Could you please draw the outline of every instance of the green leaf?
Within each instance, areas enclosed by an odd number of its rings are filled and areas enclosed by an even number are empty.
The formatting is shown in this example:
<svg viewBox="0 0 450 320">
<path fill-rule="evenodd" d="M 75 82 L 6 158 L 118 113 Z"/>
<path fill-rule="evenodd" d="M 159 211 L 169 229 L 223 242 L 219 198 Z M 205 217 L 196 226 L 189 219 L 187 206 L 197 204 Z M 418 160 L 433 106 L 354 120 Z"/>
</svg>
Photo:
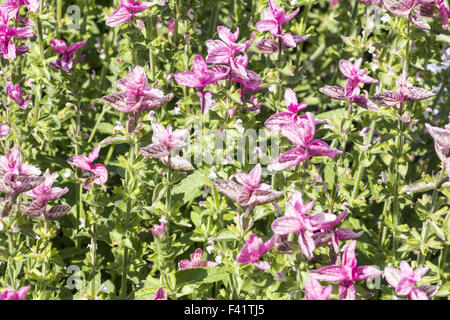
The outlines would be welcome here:
<svg viewBox="0 0 450 320">
<path fill-rule="evenodd" d="M 438 291 L 435 296 L 440 297 L 449 297 L 450 295 L 450 282 L 447 282 L 443 285 L 442 285 Z"/>
<path fill-rule="evenodd" d="M 178 288 L 182 287 L 189 284 L 212 283 L 220 281 L 226 281 L 229 276 L 228 272 L 224 268 L 216 267 L 205 267 L 203 268 L 197 268 L 178 271 L 176 273 L 176 283 Z"/>
</svg>

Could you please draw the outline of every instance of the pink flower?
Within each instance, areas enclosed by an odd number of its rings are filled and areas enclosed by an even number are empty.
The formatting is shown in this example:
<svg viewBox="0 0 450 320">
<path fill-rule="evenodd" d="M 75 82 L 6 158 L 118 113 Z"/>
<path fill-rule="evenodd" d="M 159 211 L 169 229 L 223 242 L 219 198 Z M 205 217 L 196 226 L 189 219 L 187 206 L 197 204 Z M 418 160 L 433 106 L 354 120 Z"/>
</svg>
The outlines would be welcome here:
<svg viewBox="0 0 450 320">
<path fill-rule="evenodd" d="M 217 262 L 207 261 L 203 261 L 202 254 L 202 250 L 203 249 L 200 248 L 196 249 L 192 255 L 191 254 L 190 260 L 184 259 L 180 261 L 179 261 L 178 265 L 180 269 L 180 270 L 184 270 L 188 269 L 205 267 L 216 266 L 219 264 Z"/>
<path fill-rule="evenodd" d="M 397 295 L 402 296 L 408 296 L 410 300 L 428 300 L 432 297 L 428 297 L 427 292 L 423 290 L 419 287 L 414 289 L 414 285 L 422 279 L 424 275 L 429 271 L 429 267 L 423 267 L 413 270 L 409 264 L 405 261 L 401 261 L 400 265 L 400 269 L 389 267 L 385 267 L 384 272 L 386 279 L 391 286 L 395 288 Z"/>
<path fill-rule="evenodd" d="M 34 210 L 33 210 L 36 215 L 41 213 L 45 211 L 47 206 L 47 201 L 53 201 L 61 197 L 69 191 L 68 187 L 63 188 L 55 187 L 53 188 L 52 186 L 56 179 L 58 175 L 57 173 L 50 174 L 49 170 L 47 169 L 44 175 L 45 181 L 33 189 L 24 193 L 28 197 L 35 199 L 33 206 Z"/>
<path fill-rule="evenodd" d="M 233 34 L 230 29 L 224 26 L 218 26 L 217 29 L 220 40 L 207 40 L 206 44 L 208 48 L 208 54 L 206 58 L 206 63 L 220 64 L 224 64 L 231 65 L 234 58 L 235 54 L 246 51 L 251 45 L 253 41 L 255 35 L 254 31 L 251 35 L 249 40 L 243 43 L 236 43 L 239 36 L 239 27 Z"/>
<path fill-rule="evenodd" d="M 430 125 L 426 123 L 425 126 L 429 133 L 433 138 L 435 142 L 435 150 L 439 158 L 442 162 L 444 167 L 447 171 L 450 179 L 450 122 L 443 128 L 435 127 Z"/>
<path fill-rule="evenodd" d="M 17 19 L 19 11 L 22 5 L 26 5 L 27 9 L 32 12 L 36 12 L 39 8 L 39 4 L 38 0 L 6 0 L 5 2 L 0 5 L 0 10 L 4 12 L 10 19 L 16 17 Z"/>
<path fill-rule="evenodd" d="M 315 248 L 315 244 L 313 238 L 313 232 L 320 229 L 336 220 L 336 216 L 330 213 L 314 213 L 307 216 L 305 215 L 313 208 L 314 200 L 306 204 L 303 203 L 301 192 L 295 190 L 286 206 L 285 216 L 275 219 L 272 224 L 271 228 L 275 234 L 282 236 L 292 233 L 296 234 L 298 237 L 298 243 L 303 254 L 310 260 L 313 256 L 313 252 Z"/>
<path fill-rule="evenodd" d="M 174 19 L 170 19 L 168 23 L 168 29 L 170 33 L 174 34 L 174 26 L 175 24 Z"/>
<path fill-rule="evenodd" d="M 153 131 L 152 139 L 153 143 L 144 147 L 140 147 L 140 152 L 146 156 L 159 159 L 167 166 L 176 170 L 192 170 L 194 169 L 189 161 L 183 158 L 174 156 L 176 152 L 185 146 L 184 140 L 189 136 L 189 129 L 176 130 L 172 130 L 171 126 L 164 127 L 160 124 L 156 123 L 152 123 Z"/>
<path fill-rule="evenodd" d="M 403 16 L 408 17 L 412 24 L 419 28 L 423 29 L 430 30 L 431 28 L 424 18 L 424 16 L 431 17 L 435 8 L 436 8 L 432 0 L 398 0 L 396 1 L 384 1 L 383 3 L 389 11 L 393 14 L 397 16 Z M 443 0 L 437 0 L 438 8 L 441 14 L 442 27 L 447 30 L 448 24 L 448 11 L 445 13 L 441 6 Z M 444 26 L 447 24 L 447 27 Z"/>
<path fill-rule="evenodd" d="M 274 0 L 269 0 L 269 8 L 264 9 L 264 19 L 256 23 L 256 27 L 258 31 L 263 32 L 269 31 L 271 35 L 279 39 L 278 44 L 272 39 L 263 39 L 258 43 L 257 47 L 261 52 L 269 54 L 279 51 L 287 47 L 292 48 L 296 47 L 298 44 L 303 42 L 308 39 L 311 35 L 295 36 L 288 32 L 284 33 L 283 34 L 282 25 L 295 17 L 298 13 L 300 9 L 298 8 L 293 12 L 289 14 L 286 14 L 285 10 L 279 7 Z"/>
<path fill-rule="evenodd" d="M 155 295 L 152 300 L 168 300 L 167 292 L 162 288 L 158 288 L 155 294 Z"/>
<path fill-rule="evenodd" d="M 28 47 L 21 47 L 17 48 L 12 40 L 14 36 L 15 37 L 33 37 L 34 35 L 33 29 L 28 27 L 17 28 L 8 26 L 8 18 L 7 13 L 2 10 L 0 12 L 0 56 L 8 60 L 15 60 L 16 56 L 25 52 L 28 50 Z"/>
<path fill-rule="evenodd" d="M 404 73 L 396 79 L 396 84 L 398 91 L 385 91 L 370 97 L 370 100 L 376 104 L 389 107 L 397 105 L 401 103 L 412 101 L 416 101 L 420 100 L 427 99 L 435 95 L 433 92 L 417 87 L 411 85 L 410 80 Z"/>
<path fill-rule="evenodd" d="M 251 207 L 255 205 L 259 205 L 272 202 L 274 200 L 280 197 L 283 193 L 272 189 L 270 185 L 264 183 L 260 183 L 261 177 L 261 165 L 257 164 L 248 174 L 241 172 L 233 175 L 238 183 L 233 182 L 231 179 L 227 180 L 215 180 L 214 183 L 218 190 L 226 196 L 234 201 L 238 204 L 244 207 Z"/>
<path fill-rule="evenodd" d="M 90 174 L 83 184 L 83 188 L 88 190 L 92 188 L 92 183 L 101 185 L 107 182 L 108 176 L 108 172 L 105 166 L 101 164 L 92 165 L 93 162 L 98 158 L 101 145 L 97 145 L 87 157 L 79 155 L 73 157 L 68 159 L 68 163 L 85 171 Z"/>
<path fill-rule="evenodd" d="M 20 86 L 21 85 L 15 85 L 10 82 L 6 82 L 5 86 L 9 97 L 22 109 L 26 109 L 29 103 L 31 98 L 30 94 L 25 96 L 25 99 L 22 95 L 22 92 Z"/>
<path fill-rule="evenodd" d="M 10 127 L 8 125 L 4 124 L 0 124 L 0 137 L 4 137 L 8 136 L 10 131 Z"/>
<path fill-rule="evenodd" d="M 317 279 L 313 278 L 315 277 L 309 276 L 305 284 L 305 296 L 306 300 L 329 300 L 330 296 L 332 292 L 332 285 L 328 285 L 327 287 L 323 288 Z"/>
<path fill-rule="evenodd" d="M 442 28 L 445 30 L 447 30 L 449 25 L 448 20 L 449 22 L 450 13 L 450 9 L 446 8 L 445 5 L 444 0 L 435 0 L 439 9 L 440 16 L 441 18 Z"/>
<path fill-rule="evenodd" d="M 225 66 L 220 67 L 218 66 L 208 66 L 202 56 L 198 55 L 194 55 L 192 66 L 193 66 L 193 72 L 188 71 L 180 73 L 175 73 L 174 77 L 178 84 L 182 86 L 196 88 L 203 88 L 227 77 L 229 73 L 229 68 Z"/>
<path fill-rule="evenodd" d="M 305 103 L 298 103 L 298 101 L 295 93 L 291 88 L 286 88 L 284 97 L 285 101 L 288 112 L 281 112 L 273 115 L 268 118 L 265 122 L 265 126 L 268 130 L 273 131 L 280 131 L 282 126 L 296 123 L 299 121 L 299 117 L 297 115 L 298 111 L 305 109 L 308 105 Z"/>
<path fill-rule="evenodd" d="M 269 8 L 264 9 L 264 19 L 256 23 L 256 28 L 261 32 L 269 31 L 273 36 L 280 36 L 282 32 L 282 24 L 288 22 L 296 16 L 301 8 L 298 8 L 290 14 L 286 15 L 285 10 L 280 8 L 276 3 L 275 0 L 269 0 Z"/>
<path fill-rule="evenodd" d="M 33 176 L 31 175 L 37 176 L 41 174 L 41 171 L 37 168 L 35 166 L 24 163 L 22 163 L 21 158 L 20 149 L 18 145 L 15 145 L 13 152 L 6 152 L 5 156 L 0 156 L 0 172 L 4 174 L 9 174 L 17 176 Z"/>
<path fill-rule="evenodd" d="M 63 57 L 54 61 L 50 62 L 50 66 L 55 69 L 61 69 L 64 71 L 68 71 L 72 69 L 74 57 L 76 52 L 80 50 L 86 43 L 88 39 L 82 42 L 77 42 L 67 47 L 65 40 L 51 39 L 50 44 L 54 50 L 58 53 L 63 55 Z"/>
<path fill-rule="evenodd" d="M 367 91 L 364 96 L 360 96 L 361 90 L 358 84 L 361 83 L 376 83 L 379 81 L 370 77 L 366 73 L 366 69 L 360 69 L 362 59 L 358 59 L 354 64 L 346 60 L 340 60 L 339 65 L 340 70 L 343 75 L 348 78 L 345 88 L 337 87 L 339 86 L 327 86 L 319 89 L 320 92 L 334 99 L 341 100 L 347 100 L 351 103 L 354 103 L 361 107 L 371 111 L 379 112 L 380 111 L 372 101 L 368 97 Z"/>
<path fill-rule="evenodd" d="M 269 251 L 275 244 L 280 238 L 276 235 L 272 236 L 271 239 L 264 243 L 262 239 L 256 236 L 256 234 L 251 234 L 249 238 L 244 246 L 241 251 L 236 261 L 241 264 L 252 263 L 256 267 L 262 270 L 267 270 L 269 267 L 269 263 L 266 261 L 259 261 L 259 258 Z"/>
<path fill-rule="evenodd" d="M 342 152 L 334 148 L 330 148 L 326 142 L 318 139 L 314 139 L 316 129 L 315 128 L 317 120 L 313 114 L 309 112 L 296 118 L 296 122 L 293 122 L 292 118 L 292 114 L 284 115 L 280 116 L 280 121 L 276 118 L 270 119 L 269 126 L 269 130 L 280 130 L 283 135 L 293 143 L 296 147 L 287 151 L 279 157 L 271 160 L 271 164 L 267 167 L 271 170 L 284 170 L 296 166 L 302 162 L 314 156 L 326 156 L 332 158 L 337 154 Z"/>
<path fill-rule="evenodd" d="M 156 225 L 150 229 L 154 237 L 157 238 L 164 238 L 165 234 L 165 223 L 163 220 L 160 225 Z"/>
<path fill-rule="evenodd" d="M 197 88 L 200 101 L 202 115 L 205 115 L 213 103 L 212 94 L 208 91 L 204 91 L 205 87 L 218 81 L 227 78 L 231 69 L 226 66 L 208 66 L 202 56 L 198 55 L 194 55 L 193 64 L 193 72 L 188 71 L 174 74 L 174 78 L 179 85 L 187 87 Z"/>
<path fill-rule="evenodd" d="M 241 79 L 247 81 L 257 82 L 261 82 L 262 80 L 256 73 L 250 70 L 246 69 L 246 68 L 248 64 L 248 55 L 244 52 L 242 55 L 238 56 L 230 61 L 231 73 L 232 81 L 236 81 L 237 79 Z"/>
<path fill-rule="evenodd" d="M 339 66 L 341 73 L 355 84 L 360 83 L 376 83 L 379 81 L 370 77 L 366 74 L 367 70 L 366 68 L 362 69 L 360 69 L 360 67 L 362 62 L 362 58 L 360 58 L 353 64 L 350 62 L 346 60 L 340 60 L 339 65 Z"/>
<path fill-rule="evenodd" d="M 313 238 L 315 242 L 316 248 L 317 248 L 326 244 L 331 243 L 331 246 L 336 254 L 339 254 L 339 241 L 343 241 L 353 239 L 360 237 L 363 233 L 363 231 L 356 233 L 347 228 L 341 228 L 335 231 L 332 229 L 337 225 L 347 216 L 349 212 L 346 207 L 343 212 L 332 222 L 326 225 L 321 226 L 322 231 L 314 234 Z M 331 211 L 328 212 L 331 213 Z"/>
<path fill-rule="evenodd" d="M 16 291 L 10 286 L 7 286 L 6 290 L 2 293 L 0 293 L 0 300 L 24 300 L 27 294 L 31 287 L 30 285 L 22 287 Z"/>
<path fill-rule="evenodd" d="M 356 290 L 353 282 L 364 280 L 380 276 L 383 272 L 372 266 L 357 266 L 356 254 L 355 253 L 356 241 L 354 240 L 343 247 L 342 263 L 339 265 L 332 265 L 323 267 L 317 270 L 310 271 L 311 275 L 317 280 L 331 282 L 339 282 L 339 299 L 344 300 L 355 300 L 356 296 Z"/>
<path fill-rule="evenodd" d="M 156 123 L 152 123 L 153 130 L 153 134 L 152 139 L 153 143 L 145 147 L 139 149 L 152 157 L 161 159 L 162 158 L 170 156 L 176 151 L 184 147 L 185 145 L 184 139 L 185 140 L 189 133 L 188 129 L 178 130 L 173 131 L 170 125 L 165 128 L 160 124 Z"/>
<path fill-rule="evenodd" d="M 133 0 L 121 0 L 119 7 L 115 10 L 113 12 L 106 20 L 106 25 L 110 27 L 114 27 L 124 23 L 129 20 L 133 17 L 138 13 L 147 9 L 155 5 L 158 1 L 148 2 L 140 2 Z"/>
<path fill-rule="evenodd" d="M 5 2 L 0 5 L 0 10 L 4 11 L 10 19 L 11 18 L 16 17 L 22 5 L 25 5 L 29 11 L 34 12 L 38 11 L 39 5 L 39 1 L 37 0 L 6 0 Z"/>
<path fill-rule="evenodd" d="M 165 95 L 161 90 L 155 89 L 149 86 L 147 77 L 144 68 L 136 66 L 133 71 L 130 71 L 128 76 L 118 80 L 117 84 L 120 89 L 124 91 L 120 92 L 114 93 L 102 97 L 103 102 L 104 101 L 117 111 L 128 113 L 138 113 L 144 111 L 152 110 L 158 108 L 173 99 L 173 95 L 172 93 Z"/>
<path fill-rule="evenodd" d="M 20 149 L 18 145 L 14 145 L 14 152 L 6 152 L 5 156 L 0 156 L 0 192 L 3 192 L 12 197 L 13 201 L 21 193 L 28 191 L 34 188 L 42 182 L 43 178 L 39 177 L 41 171 L 37 168 L 31 165 L 22 162 L 21 160 Z"/>
</svg>

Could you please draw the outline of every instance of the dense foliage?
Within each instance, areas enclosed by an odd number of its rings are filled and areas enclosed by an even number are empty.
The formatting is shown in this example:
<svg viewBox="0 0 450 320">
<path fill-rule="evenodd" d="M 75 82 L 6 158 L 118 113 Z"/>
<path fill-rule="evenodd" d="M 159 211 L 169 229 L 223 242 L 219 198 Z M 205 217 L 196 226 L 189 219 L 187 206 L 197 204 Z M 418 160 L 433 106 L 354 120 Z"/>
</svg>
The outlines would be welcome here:
<svg viewBox="0 0 450 320">
<path fill-rule="evenodd" d="M 0 6 L 0 144 L 3 150 L 0 159 L 1 224 L 0 239 L 0 299 L 385 299 L 449 299 L 450 269 L 447 256 L 450 234 L 450 162 L 449 85 L 450 59 L 449 6 L 446 0 L 245 0 L 178 0 L 139 2 L 132 0 L 5 0 Z"/>
</svg>

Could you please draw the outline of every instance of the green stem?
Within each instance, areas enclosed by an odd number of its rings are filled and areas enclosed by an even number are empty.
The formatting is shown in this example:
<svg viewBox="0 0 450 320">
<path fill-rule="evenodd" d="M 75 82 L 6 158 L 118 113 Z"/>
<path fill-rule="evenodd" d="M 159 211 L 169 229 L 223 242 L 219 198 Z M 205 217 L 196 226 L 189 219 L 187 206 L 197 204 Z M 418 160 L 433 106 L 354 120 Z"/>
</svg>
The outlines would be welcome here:
<svg viewBox="0 0 450 320">
<path fill-rule="evenodd" d="M 150 42 L 154 40 L 154 35 L 153 31 L 155 27 L 154 24 L 154 19 L 152 15 L 151 17 L 147 17 L 146 31 L 146 35 L 147 39 L 149 42 L 149 58 L 150 66 L 151 78 L 152 82 L 154 82 L 156 73 L 155 66 L 155 57 L 154 57 L 152 48 L 150 44 Z"/>
<path fill-rule="evenodd" d="M 429 226 L 429 217 L 427 217 L 424 222 L 424 225 L 422 229 L 422 240 L 425 244 L 426 243 L 428 242 L 429 232 L 430 227 Z M 437 201 L 438 197 L 438 186 L 436 186 L 433 191 L 432 196 L 432 200 L 431 211 L 430 215 L 432 215 L 436 210 Z M 427 254 L 422 254 L 422 252 L 420 249 L 419 254 L 419 267 L 423 267 Z M 440 173 L 438 181 L 441 181 L 445 170 L 443 168 Z"/>
<path fill-rule="evenodd" d="M 393 162 L 393 166 L 391 169 L 391 174 L 394 173 L 393 189 L 394 187 L 393 210 L 393 246 L 392 251 L 394 259 L 396 259 L 396 253 L 398 245 L 396 235 L 397 230 L 399 223 L 400 218 L 399 195 L 399 183 L 400 177 L 399 166 L 400 158 L 402 157 L 403 153 L 404 140 L 403 133 L 403 123 L 399 118 L 399 132 L 395 138 L 395 142 L 396 156 Z M 403 103 L 399 110 L 399 114 L 402 115 L 403 109 Z"/>
<path fill-rule="evenodd" d="M 309 15 L 311 9 L 311 5 L 309 3 L 305 8 L 303 12 L 300 24 L 300 32 L 302 36 L 306 31 L 306 26 L 308 21 Z M 297 68 L 300 68 L 301 62 L 302 51 L 301 48 L 301 44 L 299 44 L 297 48 L 296 58 L 296 62 Z"/>
<path fill-rule="evenodd" d="M 125 179 L 125 186 L 128 196 L 126 203 L 126 207 L 125 224 L 124 222 L 125 230 L 125 237 L 128 238 L 130 237 L 130 224 L 132 205 L 131 195 L 133 191 L 132 184 L 133 177 L 133 173 L 128 170 L 127 169 Z M 127 278 L 129 259 L 129 249 L 124 242 L 123 247 L 123 271 L 121 283 L 122 297 L 125 298 L 127 297 Z M 129 156 L 130 158 L 130 165 L 131 171 L 134 166 L 135 154 L 135 147 L 137 143 L 134 138 L 130 146 Z"/>
<path fill-rule="evenodd" d="M 91 144 L 90 143 L 95 135 L 97 128 L 99 124 L 103 119 L 105 113 L 106 113 L 107 108 L 108 107 L 104 106 L 102 111 L 96 122 L 92 131 L 87 142 L 87 144 Z"/>
<path fill-rule="evenodd" d="M 362 165 L 362 158 L 364 154 L 365 153 L 361 153 L 359 158 L 359 162 L 358 169 L 355 181 L 355 184 L 352 192 L 350 204 L 353 208 L 353 205 L 357 197 L 361 180 L 364 173 L 364 168 Z M 365 141 L 365 145 L 369 144 L 372 140 L 373 135 L 376 121 L 376 119 L 373 119 L 370 125 L 370 129 L 369 133 L 368 133 Z"/>
<path fill-rule="evenodd" d="M 62 0 L 57 0 L 57 34 L 59 35 L 61 31 L 62 21 Z"/>
<path fill-rule="evenodd" d="M 438 276 L 439 280 L 438 284 L 441 286 L 443 283 L 443 277 L 445 264 L 447 260 L 448 246 L 448 245 L 444 243 L 444 247 L 442 248 L 439 256 L 438 265 L 438 271 L 439 269 Z"/>
</svg>

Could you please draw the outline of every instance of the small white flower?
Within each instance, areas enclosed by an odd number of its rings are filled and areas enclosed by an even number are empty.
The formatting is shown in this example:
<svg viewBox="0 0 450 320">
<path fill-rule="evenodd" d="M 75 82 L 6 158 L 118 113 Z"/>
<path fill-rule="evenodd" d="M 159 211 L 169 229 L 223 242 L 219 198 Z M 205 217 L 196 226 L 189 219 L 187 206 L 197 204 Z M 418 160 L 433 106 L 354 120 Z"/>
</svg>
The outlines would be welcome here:
<svg viewBox="0 0 450 320">
<path fill-rule="evenodd" d="M 123 126 L 120 121 L 116 121 L 116 126 L 114 128 L 115 130 L 119 130 L 123 129 Z"/>
<path fill-rule="evenodd" d="M 81 229 L 85 228 L 85 219 L 81 218 L 79 219 L 80 221 L 79 229 Z"/>
<path fill-rule="evenodd" d="M 211 167 L 210 173 L 208 177 L 208 178 L 212 180 L 217 179 L 217 176 L 215 172 L 215 167 L 213 167 L 215 166 Z"/>
<path fill-rule="evenodd" d="M 387 14 L 385 14 L 381 17 L 381 21 L 384 23 L 386 23 L 390 21 L 391 19 L 390 15 L 386 13 Z"/>
<path fill-rule="evenodd" d="M 245 130 L 242 125 L 242 121 L 241 119 L 237 119 L 234 126 L 239 133 L 242 134 Z"/>
</svg>

